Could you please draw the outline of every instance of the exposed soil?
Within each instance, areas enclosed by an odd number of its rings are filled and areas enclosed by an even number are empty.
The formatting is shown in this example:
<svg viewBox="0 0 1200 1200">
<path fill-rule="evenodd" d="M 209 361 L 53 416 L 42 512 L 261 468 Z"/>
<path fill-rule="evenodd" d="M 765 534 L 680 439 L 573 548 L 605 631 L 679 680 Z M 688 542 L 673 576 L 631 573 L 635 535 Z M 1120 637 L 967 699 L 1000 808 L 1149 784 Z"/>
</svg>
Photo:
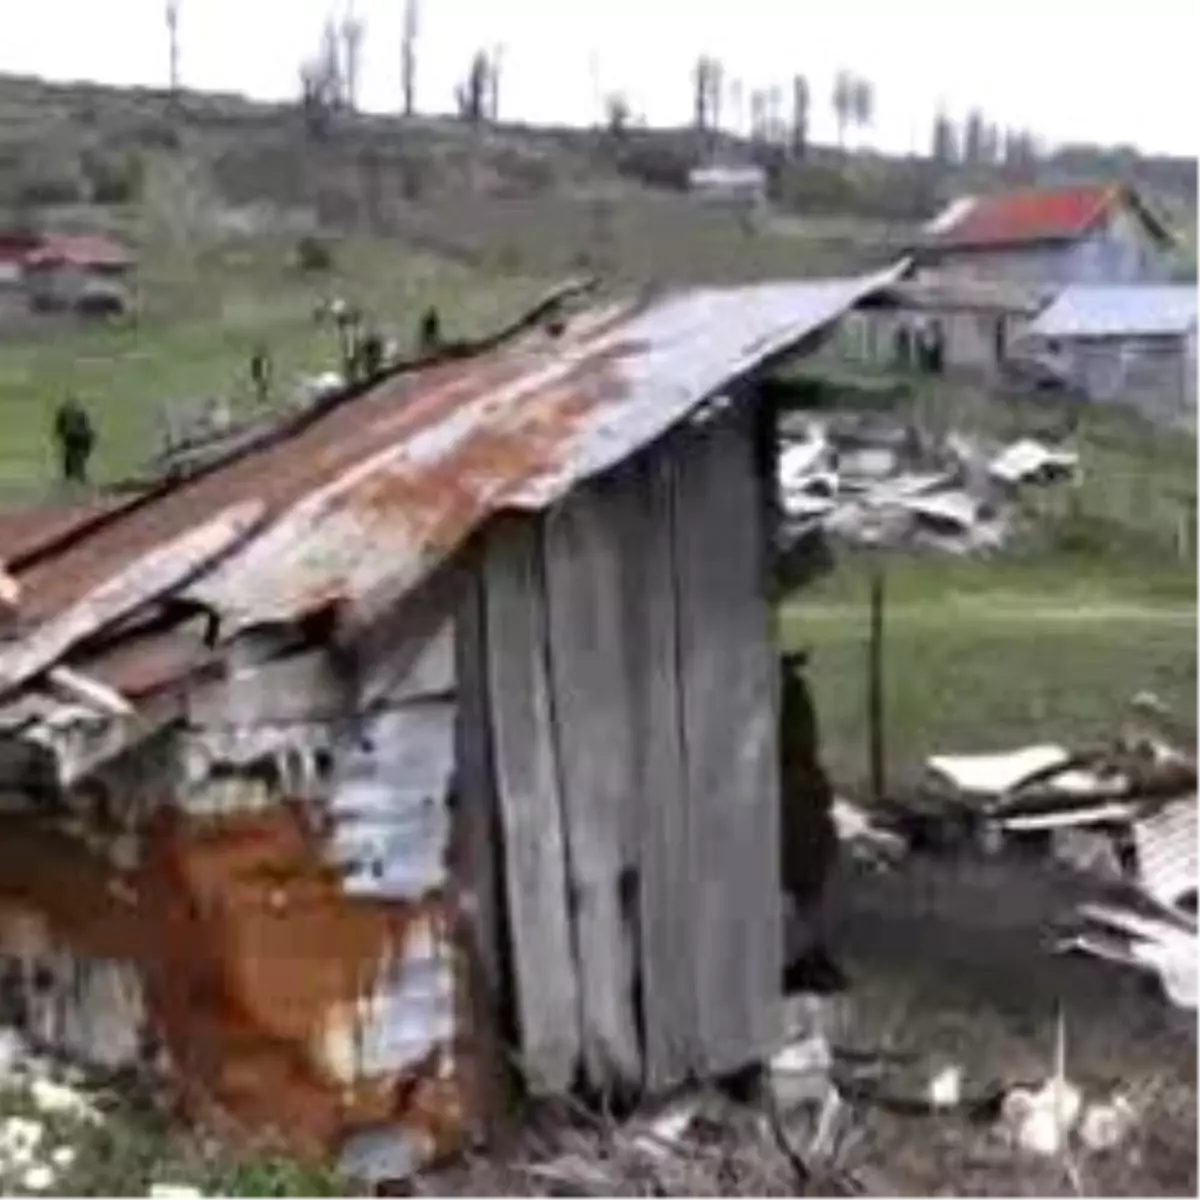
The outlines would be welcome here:
<svg viewBox="0 0 1200 1200">
<path fill-rule="evenodd" d="M 1075 1180 L 1060 1162 L 1041 1162 L 1017 1155 L 988 1127 L 974 1126 L 960 1117 L 901 1116 L 864 1106 L 858 1114 L 862 1141 L 855 1155 L 896 1193 L 1035 1195 L 1084 1193 L 1110 1195 L 1194 1195 L 1196 1187 L 1196 1017 L 1171 1009 L 1152 978 L 1089 959 L 1056 955 L 1047 930 L 1081 899 L 1096 897 L 1096 887 L 1039 859 L 999 858 L 912 859 L 894 875 L 843 877 L 835 897 L 836 921 L 852 982 L 846 1035 L 856 1046 L 877 1047 L 885 1039 L 926 1063 L 926 1081 L 939 1063 L 956 1062 L 964 1068 L 964 1091 L 986 1092 L 993 1084 L 1043 1080 L 1052 1068 L 1058 1009 L 1063 1013 L 1067 1039 L 1067 1073 L 1088 1100 L 1106 1100 L 1116 1089 L 1135 1099 L 1140 1114 L 1135 1134 L 1114 1152 L 1077 1159 Z"/>
</svg>

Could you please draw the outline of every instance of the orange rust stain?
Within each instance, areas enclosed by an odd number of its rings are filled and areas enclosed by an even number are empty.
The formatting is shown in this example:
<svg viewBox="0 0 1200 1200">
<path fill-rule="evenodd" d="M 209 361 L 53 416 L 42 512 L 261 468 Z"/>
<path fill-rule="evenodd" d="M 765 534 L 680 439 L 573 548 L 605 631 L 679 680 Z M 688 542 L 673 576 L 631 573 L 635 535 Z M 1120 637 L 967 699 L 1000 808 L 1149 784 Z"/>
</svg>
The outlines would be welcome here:
<svg viewBox="0 0 1200 1200">
<path fill-rule="evenodd" d="M 23 820 L 9 821 L 0 845 L 0 937 L 8 941 L 32 923 L 44 923 L 48 944 L 71 947 L 79 955 L 133 960 L 142 969 L 149 1011 L 168 1052 L 181 1105 L 190 1116 L 219 1116 L 247 1135 L 273 1134 L 297 1154 L 325 1157 L 352 1128 L 396 1121 L 439 1155 L 457 1149 L 473 1110 L 463 1090 L 462 1056 L 470 1051 L 462 1036 L 399 1077 L 340 1082 L 325 1069 L 318 1050 L 331 1013 L 370 990 L 381 962 L 391 953 L 400 953 L 415 929 L 434 921 L 450 926 L 436 897 L 412 905 L 346 897 L 297 807 L 282 805 L 267 812 L 195 821 L 173 811 L 158 812 L 145 831 L 141 867 L 124 875 L 89 852 L 81 843 Z M 450 1056 L 450 1071 L 440 1070 L 442 1052 Z"/>
</svg>

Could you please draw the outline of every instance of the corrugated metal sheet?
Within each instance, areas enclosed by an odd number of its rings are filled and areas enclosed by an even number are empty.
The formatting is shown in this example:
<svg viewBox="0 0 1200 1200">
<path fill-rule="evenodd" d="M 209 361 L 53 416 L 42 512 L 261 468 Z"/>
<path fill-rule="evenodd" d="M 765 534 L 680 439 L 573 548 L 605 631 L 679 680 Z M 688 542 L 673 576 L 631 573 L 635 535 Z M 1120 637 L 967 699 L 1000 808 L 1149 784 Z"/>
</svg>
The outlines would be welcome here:
<svg viewBox="0 0 1200 1200">
<path fill-rule="evenodd" d="M 193 587 L 191 594 L 221 613 L 223 633 L 265 622 L 289 620 L 329 604 L 358 602 L 383 589 L 396 596 L 414 587 L 492 513 L 507 507 L 534 508 L 550 503 L 575 483 L 629 456 L 679 421 L 714 391 L 830 325 L 861 299 L 898 277 L 900 268 L 861 278 L 695 290 L 649 303 L 614 305 L 579 315 L 560 339 L 534 334 L 486 356 L 391 380 L 287 438 L 120 514 L 64 551 L 14 574 L 21 588 L 20 624 L 27 630 L 56 615 L 117 572 L 231 504 L 247 500 L 264 506 L 266 530 Z"/>
<path fill-rule="evenodd" d="M 129 496 L 100 495 L 70 503 L 58 502 L 50 505 L 26 506 L 0 511 L 0 565 L 20 560 L 71 534 L 93 520 L 129 502 Z"/>
<path fill-rule="evenodd" d="M 970 312 L 1024 316 L 1031 316 L 1042 310 L 1052 298 L 1054 291 L 1045 285 L 958 279 L 903 280 L 883 290 L 864 307 L 871 308 L 894 308 L 941 312 Z"/>
<path fill-rule="evenodd" d="M 416 585 L 490 513 L 506 508 L 540 508 L 556 500 L 576 483 L 625 459 L 666 431 L 711 393 L 834 321 L 882 280 L 812 282 L 690 292 L 639 310 L 602 314 L 536 367 L 477 390 L 401 440 L 387 439 L 383 448 L 307 498 L 246 549 L 192 591 L 223 613 L 232 627 L 283 620 L 327 600 L 355 602 L 382 588 L 401 593 Z"/>
<path fill-rule="evenodd" d="M 1197 288 L 1193 285 L 1138 285 L 1090 286 L 1080 285 L 1066 288 L 1032 324 L 1029 331 L 1033 335 L 1051 339 L 1088 339 L 1183 336 L 1197 327 Z"/>
<path fill-rule="evenodd" d="M 338 1145 L 352 1171 L 400 1174 L 461 1143 L 484 1085 L 471 1076 L 484 1057 L 473 1043 L 458 911 L 473 884 L 458 861 L 452 803 L 456 708 L 444 617 L 458 609 L 450 596 L 421 635 L 408 626 L 393 640 L 425 641 L 424 652 L 389 664 L 395 645 L 377 645 L 364 689 L 335 713 L 302 712 L 311 695 L 289 696 L 297 712 L 281 713 L 266 675 L 292 682 L 303 677 L 304 652 L 285 657 L 266 633 L 220 650 L 229 675 L 204 706 L 201 689 L 187 688 L 186 727 L 153 764 L 150 754 L 115 757 L 127 720 L 38 691 L 44 668 L 4 698 L 0 744 L 27 750 L 26 719 L 41 745 L 67 746 L 80 764 L 105 753 L 111 779 L 86 765 L 75 770 L 108 787 L 134 840 L 132 866 L 94 848 L 102 823 L 83 841 L 24 822 L 0 844 L 0 950 L 11 915 L 35 959 L 64 963 L 54 1002 L 88 1024 L 73 1040 L 91 1055 L 102 1039 L 139 1061 L 152 1026 L 191 1112 L 217 1107 L 248 1129 L 279 1129 L 292 1146 L 321 1154 Z M 535 332 L 484 356 L 393 379 L 255 452 L 126 508 L 15 571 L 22 589 L 16 657 L 45 626 L 118 578 L 145 579 L 140 564 L 211 523 L 215 514 L 248 507 L 262 517 L 214 568 L 206 562 L 186 594 L 216 609 L 222 639 L 241 628 L 294 620 L 323 607 L 398 598 L 423 580 L 495 512 L 547 506 L 581 481 L 635 454 L 745 373 L 818 335 L 863 297 L 897 277 L 894 271 L 868 278 L 705 290 L 594 309 L 573 319 L 560 337 Z M 208 628 L 167 621 L 153 598 L 137 592 L 138 605 L 110 606 L 110 627 L 100 645 L 81 622 L 61 655 L 76 669 L 132 698 L 139 720 L 217 657 Z M 84 958 L 102 963 L 85 1005 L 68 987 Z"/>
</svg>

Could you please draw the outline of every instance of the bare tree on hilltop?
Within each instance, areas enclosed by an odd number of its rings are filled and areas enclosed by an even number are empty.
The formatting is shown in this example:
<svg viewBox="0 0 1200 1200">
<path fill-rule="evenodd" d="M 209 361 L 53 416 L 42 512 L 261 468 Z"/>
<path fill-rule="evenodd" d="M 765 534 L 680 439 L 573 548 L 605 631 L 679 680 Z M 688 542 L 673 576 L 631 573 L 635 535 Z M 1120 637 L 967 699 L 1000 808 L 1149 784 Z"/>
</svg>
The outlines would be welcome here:
<svg viewBox="0 0 1200 1200">
<path fill-rule="evenodd" d="M 721 104 L 723 88 L 723 66 L 716 58 L 702 54 L 697 60 L 693 69 L 693 121 L 697 132 L 706 133 L 719 130 L 721 122 Z"/>
<path fill-rule="evenodd" d="M 330 19 L 323 28 L 320 46 L 316 55 L 300 67 L 301 102 L 306 128 L 311 136 L 323 137 L 328 135 L 333 114 L 345 104 L 346 96 L 345 76 L 343 70 L 339 31 Z"/>
<path fill-rule="evenodd" d="M 352 110 L 357 110 L 362 48 L 365 36 L 365 23 L 355 12 L 352 4 L 344 13 L 338 28 L 338 35 L 341 45 L 343 93 L 343 102 Z"/>
<path fill-rule="evenodd" d="M 954 123 L 944 111 L 939 111 L 934 119 L 931 147 L 931 158 L 935 164 L 943 166 L 952 164 L 958 160 L 958 139 Z"/>
<path fill-rule="evenodd" d="M 835 77 L 831 100 L 836 123 L 839 149 L 845 151 L 847 130 L 853 127 L 865 128 L 873 124 L 876 108 L 874 86 L 869 80 L 842 69 Z"/>
<path fill-rule="evenodd" d="M 490 55 L 480 48 L 473 56 L 466 77 L 455 91 L 459 114 L 466 121 L 476 124 L 495 119 L 498 112 L 499 94 L 499 80 L 498 51 Z"/>
<path fill-rule="evenodd" d="M 416 110 L 415 94 L 416 90 L 417 65 L 416 46 L 419 33 L 419 0 L 406 0 L 404 15 L 401 52 L 401 75 L 402 111 L 405 116 L 413 116 Z"/>
<path fill-rule="evenodd" d="M 180 85 L 179 58 L 179 22 L 181 6 L 181 0 L 166 0 L 165 11 L 165 17 L 168 34 L 169 60 L 169 85 L 172 93 L 178 93 Z"/>
<path fill-rule="evenodd" d="M 605 126 L 608 134 L 617 140 L 623 138 L 628 129 L 632 116 L 630 103 L 627 97 L 621 92 L 614 92 L 607 95 L 604 102 L 605 110 Z"/>
<path fill-rule="evenodd" d="M 806 157 L 809 141 L 810 91 L 807 79 L 802 75 L 797 75 L 793 78 L 792 91 L 792 114 L 790 148 L 792 157 L 798 161 Z"/>
</svg>

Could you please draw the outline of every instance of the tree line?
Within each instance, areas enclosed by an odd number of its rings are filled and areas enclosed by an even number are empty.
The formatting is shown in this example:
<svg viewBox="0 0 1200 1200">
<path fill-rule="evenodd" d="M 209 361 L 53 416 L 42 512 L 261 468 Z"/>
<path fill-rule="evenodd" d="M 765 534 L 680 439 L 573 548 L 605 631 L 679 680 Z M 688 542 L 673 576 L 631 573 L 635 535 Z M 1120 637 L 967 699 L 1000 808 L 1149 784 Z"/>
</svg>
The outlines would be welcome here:
<svg viewBox="0 0 1200 1200">
<path fill-rule="evenodd" d="M 786 87 L 777 84 L 747 89 L 741 80 L 728 78 L 721 60 L 702 53 L 692 67 L 692 125 L 699 134 L 714 137 L 728 127 L 728 110 L 736 108 L 739 120 L 748 106 L 750 142 L 784 152 L 791 159 L 803 159 L 809 151 L 813 93 L 807 76 L 797 73 Z M 350 2 L 339 15 L 326 18 L 316 52 L 299 67 L 300 105 L 313 132 L 324 131 L 333 112 L 358 109 L 361 58 L 367 27 Z M 943 111 L 934 116 L 928 153 L 937 165 L 997 165 L 1032 167 L 1043 155 L 1037 139 L 1028 129 L 1003 127 L 975 107 L 958 122 Z M 461 119 L 474 123 L 496 122 L 500 112 L 502 54 L 499 46 L 474 52 L 455 91 L 456 110 Z M 853 71 L 837 71 L 828 98 L 839 150 L 845 151 L 850 133 L 871 128 L 877 115 L 877 91 L 873 81 Z M 404 0 L 399 56 L 400 108 L 406 117 L 416 114 L 421 0 Z M 164 0 L 171 90 L 180 87 L 180 17 L 183 0 Z M 619 135 L 638 121 L 627 96 L 618 90 L 602 97 L 602 121 L 611 133 Z"/>
</svg>

